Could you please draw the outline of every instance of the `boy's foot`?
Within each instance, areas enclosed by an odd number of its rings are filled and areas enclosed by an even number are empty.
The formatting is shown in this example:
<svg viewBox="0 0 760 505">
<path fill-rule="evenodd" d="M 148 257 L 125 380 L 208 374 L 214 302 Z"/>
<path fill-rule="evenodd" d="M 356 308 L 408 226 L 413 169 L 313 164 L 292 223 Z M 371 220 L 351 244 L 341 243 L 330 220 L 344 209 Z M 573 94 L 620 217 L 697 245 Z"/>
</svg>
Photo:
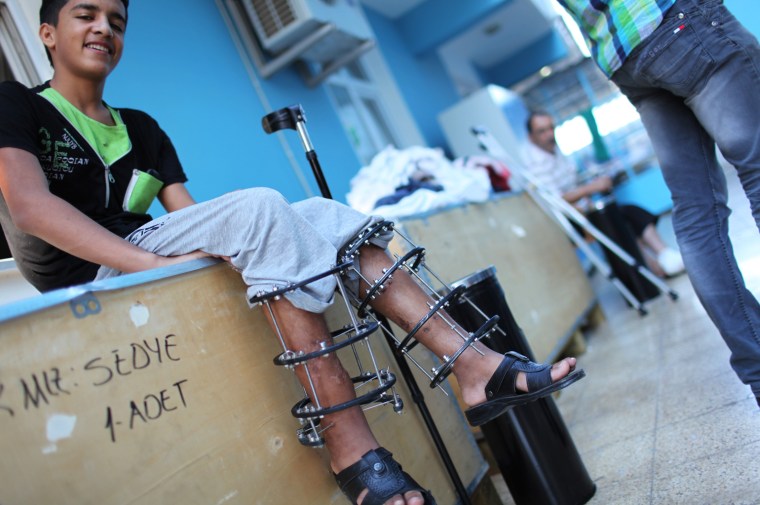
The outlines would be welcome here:
<svg viewBox="0 0 760 505">
<path fill-rule="evenodd" d="M 567 358 L 553 365 L 534 363 L 526 357 L 515 352 L 507 352 L 498 367 L 491 377 L 485 387 L 485 401 L 476 405 L 465 411 L 466 417 L 471 425 L 478 426 L 490 421 L 501 415 L 510 408 L 543 398 L 583 378 L 586 373 L 582 370 L 575 370 L 576 358 Z"/>
<path fill-rule="evenodd" d="M 367 503 L 376 504 L 405 505 L 436 505 L 432 495 L 411 478 L 392 457 L 392 453 L 381 447 L 367 452 L 359 460 L 334 476 L 341 489 L 351 502 L 360 505 Z"/>
</svg>

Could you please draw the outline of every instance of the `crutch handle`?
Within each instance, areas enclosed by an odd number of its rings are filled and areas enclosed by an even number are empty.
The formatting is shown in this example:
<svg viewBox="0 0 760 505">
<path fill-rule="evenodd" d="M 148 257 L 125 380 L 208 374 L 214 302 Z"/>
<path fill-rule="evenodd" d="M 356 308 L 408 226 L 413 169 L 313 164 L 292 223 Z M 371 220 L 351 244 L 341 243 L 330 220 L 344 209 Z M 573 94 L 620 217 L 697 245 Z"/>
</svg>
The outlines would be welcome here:
<svg viewBox="0 0 760 505">
<path fill-rule="evenodd" d="M 332 196 L 318 161 L 316 153 L 312 145 L 305 126 L 306 119 L 304 111 L 300 104 L 294 104 L 263 116 L 261 121 L 264 131 L 269 134 L 285 129 L 296 130 L 302 142 L 306 157 L 313 171 L 322 195 L 325 198 L 332 199 Z"/>
<path fill-rule="evenodd" d="M 262 126 L 265 132 L 269 134 L 285 129 L 290 129 L 297 130 L 297 123 L 306 121 L 303 107 L 299 104 L 295 104 L 275 111 L 262 117 Z"/>
</svg>

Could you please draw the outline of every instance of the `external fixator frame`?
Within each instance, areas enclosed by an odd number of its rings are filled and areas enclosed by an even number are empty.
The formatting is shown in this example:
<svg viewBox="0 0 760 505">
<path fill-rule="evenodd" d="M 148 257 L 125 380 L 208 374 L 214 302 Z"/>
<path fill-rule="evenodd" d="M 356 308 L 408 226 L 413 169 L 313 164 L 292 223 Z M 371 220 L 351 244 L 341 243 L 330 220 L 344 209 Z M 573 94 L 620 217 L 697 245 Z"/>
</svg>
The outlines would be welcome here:
<svg viewBox="0 0 760 505">
<path fill-rule="evenodd" d="M 474 344 L 495 331 L 501 331 L 497 324 L 500 316 L 488 317 L 466 297 L 466 286 L 449 287 L 425 264 L 425 249 L 417 246 L 393 226 L 391 221 L 381 221 L 359 232 L 338 255 L 340 264 L 324 272 L 297 283 L 260 292 L 250 299 L 251 304 L 265 306 L 284 351 L 273 359 L 276 365 L 292 369 L 303 366 L 310 390 L 304 387 L 305 397 L 292 407 L 291 412 L 301 423 L 296 435 L 303 445 L 317 447 L 324 445 L 323 432 L 330 427 L 321 425 L 325 416 L 354 407 L 361 407 L 365 410 L 381 405 L 392 404 L 395 412 L 402 412 L 403 402 L 395 390 L 396 376 L 387 368 L 379 368 L 368 338 L 379 329 L 386 333 L 391 343 L 429 379 L 431 388 L 437 388 L 452 372 L 455 361 L 470 347 L 482 354 Z M 339 330 L 330 332 L 330 338 L 316 351 L 306 352 L 289 349 L 270 304 L 286 294 L 329 276 L 334 276 L 351 322 Z M 400 341 L 372 310 L 370 304 L 383 294 L 394 275 L 401 270 L 406 271 L 431 299 L 427 312 Z M 309 362 L 323 358 L 349 346 L 352 350 L 360 374 L 350 378 L 358 395 L 353 399 L 337 405 L 324 406 L 320 402 L 309 367 Z M 410 354 L 419 342 L 415 337 L 423 326 L 434 317 L 440 317 L 462 340 L 462 345 L 450 356 L 443 356 L 441 362 L 429 370 Z M 395 255 L 395 261 L 389 268 L 385 268 L 379 279 L 369 280 L 360 272 L 359 257 L 363 246 L 370 244 L 372 239 L 394 232 L 410 245 L 410 250 L 401 256 Z M 484 323 L 471 332 L 464 331 L 444 310 L 461 300 L 473 306 L 483 317 Z M 362 294 L 349 294 L 343 282 L 351 271 L 368 286 Z M 365 343 L 371 362 L 370 367 L 365 367 L 356 346 Z M 444 289 L 436 290 L 424 279 L 422 270 L 442 285 Z M 356 307 L 355 314 L 350 304 Z"/>
<path fill-rule="evenodd" d="M 393 388 L 396 382 L 396 376 L 386 368 L 382 369 L 378 367 L 374 352 L 369 342 L 369 338 L 380 327 L 377 321 L 358 320 L 355 316 L 341 279 L 351 269 L 355 269 L 352 261 L 337 266 L 303 281 L 265 292 L 260 292 L 250 299 L 251 304 L 265 306 L 284 351 L 273 359 L 275 364 L 293 370 L 297 367 L 303 367 L 311 391 L 304 387 L 305 397 L 296 403 L 291 410 L 292 415 L 300 421 L 302 426 L 296 432 L 299 442 L 305 446 L 320 447 L 324 445 L 323 432 L 330 426 L 321 426 L 324 416 L 350 408 L 359 406 L 365 410 L 387 404 L 392 404 L 395 412 L 400 413 L 403 408 L 403 401 Z M 331 275 L 335 277 L 351 322 L 339 330 L 330 332 L 329 340 L 322 343 L 320 349 L 308 353 L 289 349 L 270 303 L 279 300 L 286 294 Z M 350 378 L 358 395 L 353 399 L 337 405 L 325 406 L 321 404 L 309 367 L 309 362 L 326 357 L 346 347 L 352 348 L 359 374 Z M 370 367 L 365 367 L 356 346 L 360 344 L 365 344 L 371 363 Z"/>
<path fill-rule="evenodd" d="M 435 302 L 427 306 L 429 310 L 402 340 L 398 340 L 390 329 L 381 324 L 381 327 L 395 344 L 399 352 L 405 356 L 429 378 L 431 388 L 435 388 L 452 373 L 454 363 L 469 346 L 483 354 L 474 344 L 483 338 L 488 337 L 497 327 L 499 316 L 488 317 L 483 324 L 473 332 L 464 332 L 445 312 L 445 308 L 456 302 L 463 297 L 468 303 L 472 304 L 465 296 L 466 286 L 459 286 L 452 289 L 425 264 L 425 249 L 418 246 L 395 228 L 391 221 L 380 221 L 359 233 L 344 249 L 339 256 L 340 260 L 346 263 L 357 263 L 362 247 L 371 243 L 372 239 L 392 231 L 409 244 L 410 250 L 402 256 L 395 256 L 395 261 L 392 266 L 383 270 L 383 275 L 378 279 L 368 280 L 358 267 L 353 268 L 368 286 L 363 297 L 354 297 L 359 317 L 364 317 L 368 315 L 377 321 L 379 320 L 369 308 L 370 303 L 382 295 L 393 276 L 398 270 L 405 270 Z M 424 324 L 436 316 L 441 318 L 448 326 L 462 338 L 462 344 L 452 356 L 443 356 L 441 364 L 428 372 L 426 368 L 411 356 L 410 351 L 420 342 L 414 338 Z M 421 268 L 445 287 L 443 295 L 433 288 L 421 275 Z"/>
</svg>

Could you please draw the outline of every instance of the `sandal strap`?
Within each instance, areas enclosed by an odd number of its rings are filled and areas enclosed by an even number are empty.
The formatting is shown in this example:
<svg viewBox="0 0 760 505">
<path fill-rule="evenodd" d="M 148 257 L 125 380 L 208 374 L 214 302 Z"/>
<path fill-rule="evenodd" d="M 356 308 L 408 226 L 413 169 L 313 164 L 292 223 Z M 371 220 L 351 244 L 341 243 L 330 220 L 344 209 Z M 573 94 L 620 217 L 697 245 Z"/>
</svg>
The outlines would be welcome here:
<svg viewBox="0 0 760 505">
<path fill-rule="evenodd" d="M 517 359 L 524 356 L 514 352 L 507 352 L 502 361 L 490 379 L 485 388 L 486 398 L 488 400 L 492 399 L 496 393 L 505 390 L 509 394 L 513 394 L 516 392 L 514 383 L 516 379 L 516 374 L 508 375 Z"/>
<path fill-rule="evenodd" d="M 393 496 L 412 490 L 424 491 L 409 475 L 402 471 L 401 466 L 392 457 L 392 453 L 383 447 L 371 450 L 364 454 L 360 460 L 338 473 L 335 477 L 340 488 L 353 503 L 357 503 L 357 499 L 364 490 L 369 490 L 362 501 L 362 505 L 382 505 Z"/>
<path fill-rule="evenodd" d="M 526 372 L 526 379 L 528 392 L 531 392 L 539 390 L 551 385 L 553 381 L 551 377 L 551 365 L 545 364 L 539 364 L 532 362 L 528 364 L 524 364 L 525 369 L 521 370 Z"/>
<path fill-rule="evenodd" d="M 497 393 L 502 394 L 521 394 L 517 391 L 516 384 L 517 377 L 519 372 L 525 372 L 526 376 L 528 391 L 535 391 L 552 384 L 551 373 L 551 365 L 535 363 L 525 356 L 513 351 L 504 354 L 504 358 L 495 372 L 487 384 L 485 390 L 487 400 L 493 398 Z"/>
</svg>

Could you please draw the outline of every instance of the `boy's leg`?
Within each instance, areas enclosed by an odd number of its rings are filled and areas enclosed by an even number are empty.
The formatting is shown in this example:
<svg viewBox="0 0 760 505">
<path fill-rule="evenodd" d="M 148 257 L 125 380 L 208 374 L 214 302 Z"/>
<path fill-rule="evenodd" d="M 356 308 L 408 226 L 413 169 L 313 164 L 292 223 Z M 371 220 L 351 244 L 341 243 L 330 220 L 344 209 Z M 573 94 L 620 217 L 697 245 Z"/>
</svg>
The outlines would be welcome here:
<svg viewBox="0 0 760 505">
<path fill-rule="evenodd" d="M 315 198 L 291 205 L 276 191 L 264 187 L 233 192 L 161 217 L 147 224 L 129 236 L 128 240 L 142 248 L 163 256 L 183 255 L 198 250 L 217 256 L 229 258 L 232 265 L 239 271 L 246 285 L 249 299 L 260 292 L 267 292 L 293 284 L 328 271 L 337 262 L 337 251 L 360 231 L 377 220 L 331 200 Z M 323 312 L 332 301 L 337 285 L 334 276 L 328 276 L 301 289 L 290 292 L 285 295 L 295 306 L 311 312 Z M 119 275 L 118 271 L 102 267 L 98 273 L 98 279 Z M 378 245 L 385 246 L 388 242 L 381 237 L 376 239 Z"/>
<path fill-rule="evenodd" d="M 321 421 L 321 426 L 327 428 L 323 433 L 325 445 L 329 452 L 332 471 L 336 474 L 360 460 L 363 455 L 369 451 L 380 447 L 372 432 L 360 407 L 352 407 L 325 416 Z M 278 327 L 288 349 L 307 353 L 321 350 L 321 344 L 331 340 L 323 315 L 304 311 L 295 307 L 285 299 L 269 303 Z M 308 377 L 304 366 L 295 366 L 295 372 L 300 382 L 306 391 L 310 393 L 313 385 L 320 402 L 324 406 L 332 406 L 341 404 L 355 398 L 354 386 L 349 375 L 343 367 L 335 353 L 308 361 L 309 373 Z M 394 504 L 421 505 L 425 502 L 420 491 L 408 491 L 404 497 L 397 496 L 389 502 Z M 361 493 L 358 499 L 360 504 L 364 497 Z"/>
<path fill-rule="evenodd" d="M 407 273 L 398 269 L 383 291 L 371 304 L 373 308 L 390 319 L 405 331 L 411 331 L 428 312 L 428 307 L 434 303 L 431 299 Z M 463 401 L 470 407 L 481 404 L 486 401 L 486 385 L 505 357 L 481 344 L 473 344 L 480 352 L 469 346 L 454 363 L 452 369 L 461 388 Z M 429 319 L 416 333 L 415 338 L 440 358 L 454 355 L 464 342 L 460 335 L 468 335 L 466 331 L 460 328 L 458 333 L 438 315 Z M 373 246 L 365 246 L 359 255 L 362 274 L 367 279 L 379 279 L 383 274 L 383 269 L 389 268 L 393 263 L 384 250 Z M 551 372 L 552 383 L 558 381 L 574 370 L 576 362 L 575 358 L 566 358 L 553 365 Z M 516 385 L 518 390 L 525 392 L 529 391 L 525 373 L 519 372 Z M 359 292 L 363 292 L 368 286 L 362 285 Z"/>
</svg>

